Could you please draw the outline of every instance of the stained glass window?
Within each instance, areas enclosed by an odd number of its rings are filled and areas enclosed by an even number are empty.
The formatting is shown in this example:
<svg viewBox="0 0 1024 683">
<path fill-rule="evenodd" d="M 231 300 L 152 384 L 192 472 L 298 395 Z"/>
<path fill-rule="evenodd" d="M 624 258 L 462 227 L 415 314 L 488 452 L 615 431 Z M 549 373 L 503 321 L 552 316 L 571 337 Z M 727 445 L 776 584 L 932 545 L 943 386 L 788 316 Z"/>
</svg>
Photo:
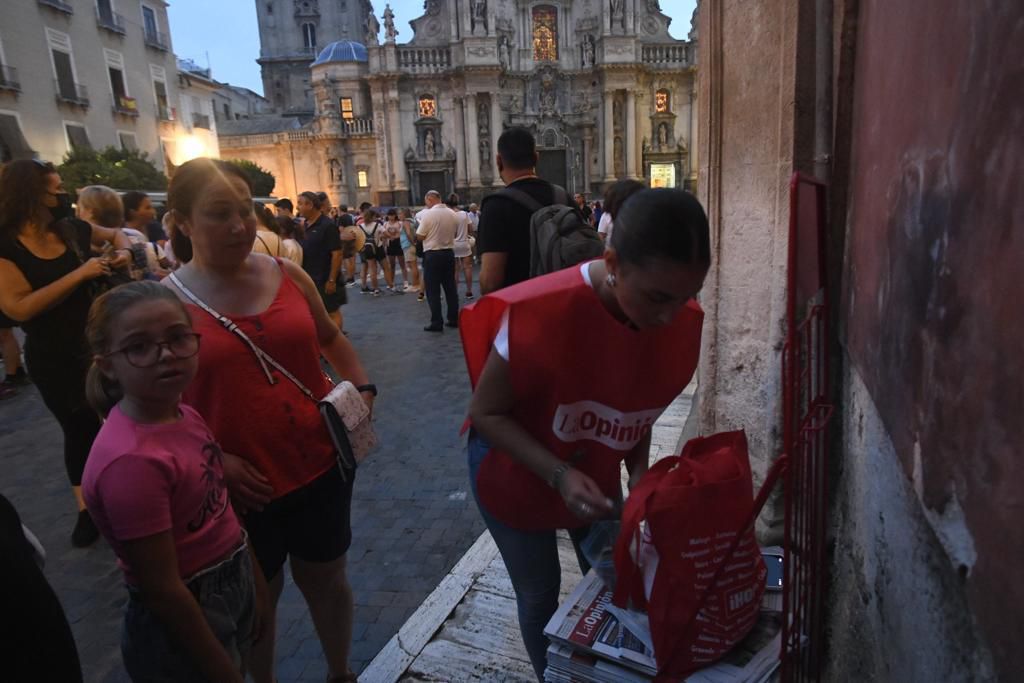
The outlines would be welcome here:
<svg viewBox="0 0 1024 683">
<path fill-rule="evenodd" d="M 420 117 L 436 117 L 437 112 L 436 107 L 436 101 L 434 97 L 430 95 L 422 95 L 419 100 L 419 111 Z"/>
<path fill-rule="evenodd" d="M 670 101 L 670 95 L 668 90 L 661 89 L 656 92 L 655 99 L 656 113 L 666 113 L 671 110 Z"/>
<path fill-rule="evenodd" d="M 558 57 L 557 14 L 556 8 L 549 6 L 537 6 L 532 9 L 533 25 L 533 60 L 538 61 L 557 61 Z"/>
</svg>

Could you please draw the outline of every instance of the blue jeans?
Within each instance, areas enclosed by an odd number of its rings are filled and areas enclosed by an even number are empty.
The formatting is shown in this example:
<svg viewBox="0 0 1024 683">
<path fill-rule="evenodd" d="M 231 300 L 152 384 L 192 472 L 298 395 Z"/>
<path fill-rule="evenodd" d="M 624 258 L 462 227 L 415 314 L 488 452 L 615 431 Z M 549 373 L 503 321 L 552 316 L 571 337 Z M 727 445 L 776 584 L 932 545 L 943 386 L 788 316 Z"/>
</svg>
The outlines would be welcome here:
<svg viewBox="0 0 1024 683">
<path fill-rule="evenodd" d="M 187 580 L 186 585 L 200 607 L 209 626 L 240 671 L 252 642 L 255 611 L 255 591 L 253 563 L 248 547 L 244 542 L 229 558 Z M 144 605 L 137 590 L 129 585 L 129 599 L 125 614 L 121 646 L 125 668 L 134 683 L 204 683 L 208 680 L 168 632 L 163 622 Z"/>
<path fill-rule="evenodd" d="M 491 446 L 477 434 L 471 431 L 468 446 L 468 454 L 471 488 L 481 514 L 502 556 L 516 595 L 519 624 L 524 644 L 539 681 L 543 681 L 548 641 L 543 634 L 543 629 L 558 607 L 561 573 L 555 530 L 543 531 L 524 531 L 512 528 L 497 520 L 481 505 L 477 490 L 477 475 L 480 465 Z M 590 568 L 580 550 L 580 542 L 587 534 L 589 527 L 569 530 L 582 574 L 586 574 Z"/>
</svg>

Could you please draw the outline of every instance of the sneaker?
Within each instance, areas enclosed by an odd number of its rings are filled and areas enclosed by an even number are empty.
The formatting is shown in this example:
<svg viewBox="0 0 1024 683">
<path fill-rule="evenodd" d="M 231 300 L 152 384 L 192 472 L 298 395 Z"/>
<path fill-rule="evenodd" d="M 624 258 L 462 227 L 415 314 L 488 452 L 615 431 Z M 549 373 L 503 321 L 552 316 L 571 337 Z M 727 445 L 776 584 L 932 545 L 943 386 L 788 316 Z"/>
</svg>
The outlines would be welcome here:
<svg viewBox="0 0 1024 683">
<path fill-rule="evenodd" d="M 374 297 L 378 297 L 381 295 L 381 291 L 378 289 L 371 290 Z"/>
<path fill-rule="evenodd" d="M 414 291 L 415 288 L 410 284 L 406 282 L 403 288 L 403 291 L 407 292 Z"/>
<path fill-rule="evenodd" d="M 396 295 L 403 295 L 405 294 L 405 290 L 401 288 L 395 287 L 391 289 L 392 293 Z"/>
<path fill-rule="evenodd" d="M 361 289 L 361 294 L 368 294 L 374 292 L 369 287 L 363 286 Z"/>
<path fill-rule="evenodd" d="M 474 297 L 473 293 L 470 291 L 468 293 L 467 291 L 465 297 L 466 299 L 467 300 L 472 300 Z"/>
<path fill-rule="evenodd" d="M 80 548 L 84 548 L 93 544 L 99 538 L 99 532 L 87 510 L 81 510 L 78 515 L 77 521 L 72 534 L 71 539 L 73 546 Z"/>
<path fill-rule="evenodd" d="M 354 279 L 346 281 L 345 286 L 348 287 L 354 287 L 358 285 Z"/>
<path fill-rule="evenodd" d="M 417 297 L 417 301 L 421 302 L 425 300 L 425 294 L 422 292 L 420 292 Z"/>
</svg>

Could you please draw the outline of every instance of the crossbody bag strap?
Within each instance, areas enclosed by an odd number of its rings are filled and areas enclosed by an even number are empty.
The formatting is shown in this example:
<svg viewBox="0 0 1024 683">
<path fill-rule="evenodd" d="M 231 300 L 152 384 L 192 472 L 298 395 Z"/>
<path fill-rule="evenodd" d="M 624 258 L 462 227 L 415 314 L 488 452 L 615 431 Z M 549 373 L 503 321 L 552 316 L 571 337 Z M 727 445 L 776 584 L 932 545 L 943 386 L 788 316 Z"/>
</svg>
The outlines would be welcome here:
<svg viewBox="0 0 1024 683">
<path fill-rule="evenodd" d="M 309 398 L 316 403 L 320 402 L 301 381 L 252 341 L 245 332 L 238 327 L 232 320 L 221 314 L 205 303 L 186 286 L 174 272 L 168 277 L 187 299 L 218 321 L 225 329 L 239 337 L 251 350 L 260 364 L 269 383 L 273 385 L 276 381 L 267 365 L 272 366 L 292 382 Z M 287 277 L 286 273 L 281 276 Z"/>
</svg>

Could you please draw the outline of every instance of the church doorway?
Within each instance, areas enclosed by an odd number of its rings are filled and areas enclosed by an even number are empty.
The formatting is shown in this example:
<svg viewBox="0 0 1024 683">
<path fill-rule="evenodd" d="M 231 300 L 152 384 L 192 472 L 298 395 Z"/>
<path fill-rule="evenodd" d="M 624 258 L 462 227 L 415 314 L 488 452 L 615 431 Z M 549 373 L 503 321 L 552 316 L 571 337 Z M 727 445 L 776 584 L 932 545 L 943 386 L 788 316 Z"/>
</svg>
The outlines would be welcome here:
<svg viewBox="0 0 1024 683">
<path fill-rule="evenodd" d="M 539 152 L 539 158 L 537 168 L 537 174 L 540 178 L 568 189 L 567 179 L 567 161 L 565 149 L 540 149 Z"/>
</svg>

